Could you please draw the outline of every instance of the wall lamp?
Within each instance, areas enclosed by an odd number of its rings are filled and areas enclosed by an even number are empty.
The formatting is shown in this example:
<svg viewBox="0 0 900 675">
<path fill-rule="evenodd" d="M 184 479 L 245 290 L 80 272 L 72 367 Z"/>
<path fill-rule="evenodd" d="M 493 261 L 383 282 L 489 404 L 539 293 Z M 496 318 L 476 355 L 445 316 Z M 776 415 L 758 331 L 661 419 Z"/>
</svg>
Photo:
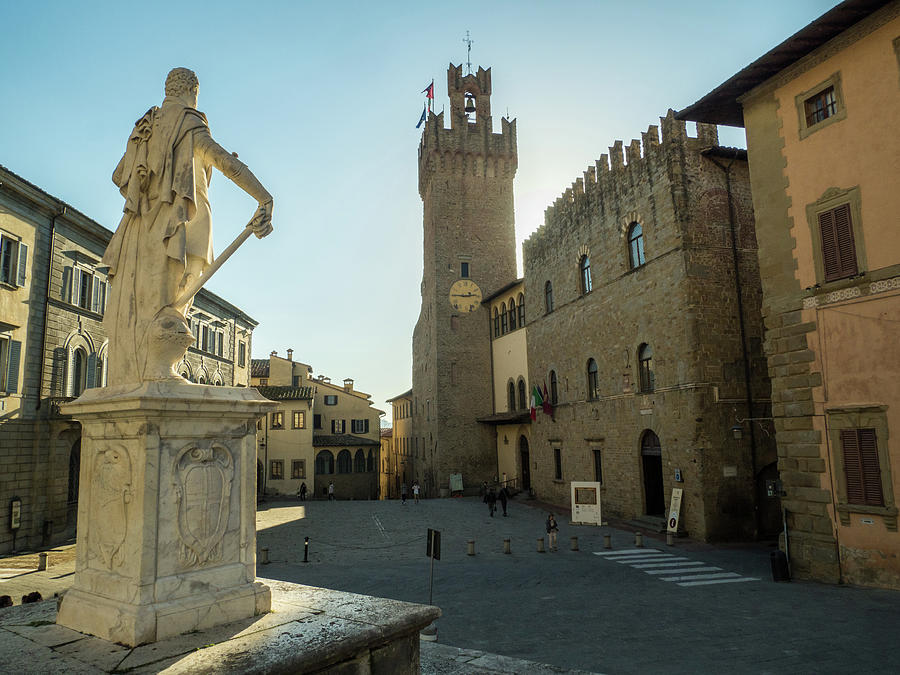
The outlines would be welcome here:
<svg viewBox="0 0 900 675">
<path fill-rule="evenodd" d="M 731 432 L 735 440 L 741 440 L 743 436 L 743 422 L 757 422 L 761 430 L 768 436 L 770 435 L 767 429 L 761 422 L 764 421 L 771 421 L 775 419 L 772 417 L 753 417 L 749 418 L 736 418 L 736 422 L 730 429 Z"/>
</svg>

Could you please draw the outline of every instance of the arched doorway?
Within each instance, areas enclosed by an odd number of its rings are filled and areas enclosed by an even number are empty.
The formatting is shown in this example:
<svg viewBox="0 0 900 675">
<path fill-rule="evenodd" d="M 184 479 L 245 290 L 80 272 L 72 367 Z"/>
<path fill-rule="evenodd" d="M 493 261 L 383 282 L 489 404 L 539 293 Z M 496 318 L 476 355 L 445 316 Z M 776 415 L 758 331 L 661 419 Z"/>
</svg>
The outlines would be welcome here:
<svg viewBox="0 0 900 675">
<path fill-rule="evenodd" d="M 641 439 L 641 454 L 645 503 L 645 511 L 646 515 L 660 516 L 665 515 L 665 501 L 661 455 L 661 445 L 658 437 L 652 430 L 646 430 Z"/>
<path fill-rule="evenodd" d="M 66 528 L 70 536 L 74 536 L 77 528 L 77 518 L 80 481 L 81 442 L 79 437 L 74 443 L 70 451 L 69 460 L 68 478 L 67 501 Z"/>
<path fill-rule="evenodd" d="M 524 490 L 530 490 L 531 486 L 530 473 L 530 459 L 529 446 L 527 438 L 523 434 L 520 438 L 519 444 L 520 448 L 520 454 L 521 488 Z"/>
</svg>

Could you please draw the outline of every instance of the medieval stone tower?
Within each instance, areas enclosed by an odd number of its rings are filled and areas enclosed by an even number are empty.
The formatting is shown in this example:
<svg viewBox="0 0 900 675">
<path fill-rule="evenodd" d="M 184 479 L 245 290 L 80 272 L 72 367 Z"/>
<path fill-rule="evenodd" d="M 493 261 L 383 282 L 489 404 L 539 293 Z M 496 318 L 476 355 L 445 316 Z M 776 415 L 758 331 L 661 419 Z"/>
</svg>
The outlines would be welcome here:
<svg viewBox="0 0 900 675">
<path fill-rule="evenodd" d="M 493 133 L 491 111 L 491 69 L 463 76 L 462 66 L 449 65 L 450 129 L 444 127 L 444 113 L 428 116 L 419 147 L 419 190 L 424 206 L 424 266 L 421 286 L 422 306 L 413 337 L 414 448 L 416 472 L 432 496 L 449 485 L 449 475 L 461 472 L 466 488 L 478 485 L 498 473 L 493 430 L 475 420 L 493 413 L 489 315 L 480 301 L 516 278 L 513 181 L 517 166 L 516 125 L 503 117 L 499 134 Z"/>
</svg>

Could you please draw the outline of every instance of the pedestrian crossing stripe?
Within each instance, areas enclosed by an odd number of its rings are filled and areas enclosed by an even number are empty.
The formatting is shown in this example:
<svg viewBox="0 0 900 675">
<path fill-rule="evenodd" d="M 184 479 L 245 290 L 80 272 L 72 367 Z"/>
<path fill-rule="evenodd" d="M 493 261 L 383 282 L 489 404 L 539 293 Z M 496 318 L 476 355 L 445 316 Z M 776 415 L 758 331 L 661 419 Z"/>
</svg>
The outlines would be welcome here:
<svg viewBox="0 0 900 675">
<path fill-rule="evenodd" d="M 611 551 L 601 551 L 593 553 L 607 560 L 630 566 L 663 581 L 686 587 L 755 581 L 761 580 L 755 577 L 745 577 L 737 573 L 724 571 L 719 567 L 700 561 L 692 560 L 686 557 L 678 556 L 655 549 L 636 548 Z"/>
</svg>

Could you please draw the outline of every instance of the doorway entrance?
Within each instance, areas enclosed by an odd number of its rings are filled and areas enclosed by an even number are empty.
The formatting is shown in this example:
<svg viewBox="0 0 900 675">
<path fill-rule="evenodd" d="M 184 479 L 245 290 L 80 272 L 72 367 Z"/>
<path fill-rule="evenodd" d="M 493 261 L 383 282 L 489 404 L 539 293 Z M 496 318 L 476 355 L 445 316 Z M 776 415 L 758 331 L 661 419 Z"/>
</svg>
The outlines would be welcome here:
<svg viewBox="0 0 900 675">
<path fill-rule="evenodd" d="M 645 511 L 646 515 L 665 516 L 665 496 L 664 491 L 660 441 L 654 432 L 648 430 L 643 433 L 641 441 L 641 452 L 645 505 Z"/>
<path fill-rule="evenodd" d="M 528 442 L 525 436 L 520 436 L 519 446 L 520 444 L 521 484 L 522 490 L 531 490 L 530 471 L 530 455 Z"/>
</svg>

